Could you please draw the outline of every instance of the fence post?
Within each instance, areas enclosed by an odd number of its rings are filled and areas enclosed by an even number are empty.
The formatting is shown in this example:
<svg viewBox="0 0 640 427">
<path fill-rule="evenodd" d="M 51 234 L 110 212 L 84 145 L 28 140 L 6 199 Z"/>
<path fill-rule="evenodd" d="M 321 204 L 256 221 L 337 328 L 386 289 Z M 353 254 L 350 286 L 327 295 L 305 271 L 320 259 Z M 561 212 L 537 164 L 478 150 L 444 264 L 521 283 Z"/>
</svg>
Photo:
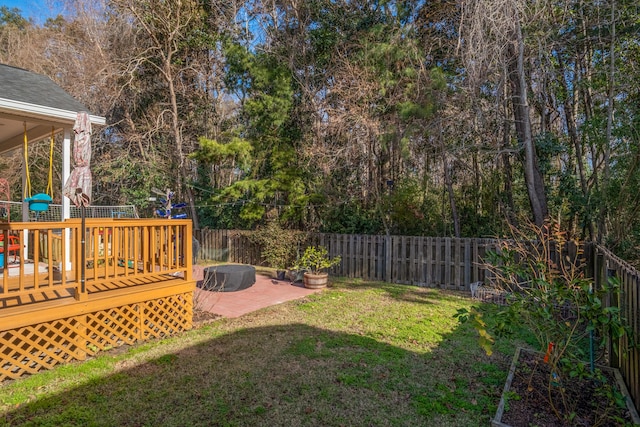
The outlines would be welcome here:
<svg viewBox="0 0 640 427">
<path fill-rule="evenodd" d="M 392 267 L 392 252 L 391 235 L 386 233 L 385 240 L 385 264 L 384 281 L 391 283 L 392 279 L 391 269 Z"/>
<path fill-rule="evenodd" d="M 620 354 L 615 354 L 614 349 L 613 341 L 610 336 L 607 339 L 608 350 L 608 354 L 610 355 L 610 366 L 614 368 L 620 368 L 620 359 L 619 361 Z M 613 269 L 609 268 L 609 262 L 607 261 L 604 272 L 606 276 L 605 275 L 605 280 L 608 282 L 610 278 L 615 277 L 617 272 Z M 619 307 L 619 302 L 617 298 L 612 298 L 610 294 L 607 295 L 607 301 L 604 303 L 609 307 Z M 618 346 L 619 352 L 621 352 L 623 347 L 621 346 L 621 342 L 617 342 Z M 619 289 L 620 293 L 624 292 L 624 288 Z"/>
</svg>

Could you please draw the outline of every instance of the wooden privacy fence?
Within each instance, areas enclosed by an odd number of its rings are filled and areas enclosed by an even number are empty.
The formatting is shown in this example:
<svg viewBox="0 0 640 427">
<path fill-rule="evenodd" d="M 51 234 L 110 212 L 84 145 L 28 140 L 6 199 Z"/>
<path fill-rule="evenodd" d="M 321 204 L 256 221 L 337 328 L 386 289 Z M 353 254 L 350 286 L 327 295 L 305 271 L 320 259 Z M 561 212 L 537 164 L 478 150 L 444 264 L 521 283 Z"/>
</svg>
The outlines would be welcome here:
<svg viewBox="0 0 640 427">
<path fill-rule="evenodd" d="M 457 290 L 468 290 L 470 283 L 478 281 L 489 281 L 492 275 L 483 265 L 487 251 L 498 249 L 499 240 L 492 239 L 448 238 L 409 236 L 356 235 L 311 233 L 308 244 L 325 246 L 331 256 L 341 256 L 342 262 L 332 269 L 331 273 L 339 276 Z M 259 247 L 249 239 L 251 231 L 231 230 L 216 230 L 204 229 L 195 232 L 200 242 L 200 258 L 229 262 L 256 265 L 263 265 Z"/>
<path fill-rule="evenodd" d="M 613 300 L 606 303 L 611 306 L 618 306 L 626 325 L 631 328 L 636 344 L 640 344 L 640 273 L 626 262 L 616 256 L 600 245 L 593 245 L 589 253 L 594 280 L 597 285 L 606 281 L 610 277 L 617 277 L 620 282 L 620 296 L 617 301 Z M 610 365 L 619 369 L 626 383 L 628 389 L 634 401 L 636 408 L 640 408 L 640 349 L 638 345 L 633 346 L 631 341 L 625 337 L 618 342 L 619 350 L 618 357 L 613 357 L 614 353 L 610 351 L 611 356 Z"/>
<path fill-rule="evenodd" d="M 332 256 L 340 255 L 343 262 L 332 272 L 341 276 L 448 289 L 468 290 L 471 282 L 491 280 L 490 272 L 483 267 L 483 260 L 488 250 L 497 250 L 499 241 L 491 239 L 472 239 L 405 236 L 379 236 L 328 234 L 313 234 L 310 243 L 327 247 Z"/>
</svg>

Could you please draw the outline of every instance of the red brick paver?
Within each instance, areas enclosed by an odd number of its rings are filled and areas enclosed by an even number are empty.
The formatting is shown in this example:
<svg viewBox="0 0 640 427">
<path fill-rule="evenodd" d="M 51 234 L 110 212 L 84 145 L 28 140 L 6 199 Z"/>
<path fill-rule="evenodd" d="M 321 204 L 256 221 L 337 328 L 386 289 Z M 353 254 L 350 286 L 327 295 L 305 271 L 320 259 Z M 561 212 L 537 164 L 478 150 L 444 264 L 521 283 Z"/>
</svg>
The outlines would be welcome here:
<svg viewBox="0 0 640 427">
<path fill-rule="evenodd" d="M 194 304 L 196 308 L 229 318 L 235 318 L 262 308 L 303 297 L 322 290 L 323 289 L 307 289 L 300 282 L 292 284 L 288 280 L 280 281 L 261 275 L 256 275 L 256 283 L 250 287 L 236 292 L 226 292 L 206 291 L 196 288 L 194 296 Z M 203 266 L 193 266 L 193 278 L 200 282 L 203 278 Z"/>
</svg>

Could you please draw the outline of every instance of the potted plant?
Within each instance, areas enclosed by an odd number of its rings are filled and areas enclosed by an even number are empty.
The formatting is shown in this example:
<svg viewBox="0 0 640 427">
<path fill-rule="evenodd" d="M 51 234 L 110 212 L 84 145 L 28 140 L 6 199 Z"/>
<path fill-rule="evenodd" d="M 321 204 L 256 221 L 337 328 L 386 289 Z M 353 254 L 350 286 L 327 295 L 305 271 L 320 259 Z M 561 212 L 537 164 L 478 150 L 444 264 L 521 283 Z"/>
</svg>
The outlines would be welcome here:
<svg viewBox="0 0 640 427">
<path fill-rule="evenodd" d="M 342 257 L 338 256 L 331 258 L 328 254 L 328 250 L 324 247 L 309 246 L 305 250 L 303 254 L 299 259 L 295 269 L 304 271 L 303 282 L 305 287 L 313 289 L 325 287 L 328 281 L 328 274 L 326 270 L 340 263 Z"/>
<path fill-rule="evenodd" d="M 300 231 L 282 228 L 277 220 L 270 220 L 264 226 L 258 227 L 250 237 L 251 241 L 259 245 L 262 258 L 266 264 L 276 270 L 276 278 L 279 280 L 284 280 L 286 275 L 286 268 L 292 265 L 298 252 L 298 247 L 304 238 L 304 234 Z"/>
</svg>

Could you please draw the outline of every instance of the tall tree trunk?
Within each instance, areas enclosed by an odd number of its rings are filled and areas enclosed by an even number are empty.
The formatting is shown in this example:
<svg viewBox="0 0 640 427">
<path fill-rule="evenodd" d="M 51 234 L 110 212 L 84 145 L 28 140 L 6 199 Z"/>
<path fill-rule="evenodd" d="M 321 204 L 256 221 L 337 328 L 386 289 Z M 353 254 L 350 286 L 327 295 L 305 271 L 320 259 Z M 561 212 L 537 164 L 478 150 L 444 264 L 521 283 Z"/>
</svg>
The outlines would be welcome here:
<svg viewBox="0 0 640 427">
<path fill-rule="evenodd" d="M 189 171 L 185 163 L 185 157 L 182 131 L 179 121 L 179 110 L 177 96 L 174 81 L 174 74 L 171 65 L 173 58 L 173 50 L 168 50 L 163 68 L 166 81 L 169 89 L 169 93 L 171 108 L 171 127 L 174 138 L 179 163 L 178 168 L 180 172 L 178 175 L 177 190 L 182 192 L 183 188 L 186 192 L 191 214 L 194 229 L 199 229 L 199 224 L 195 202 L 192 191 L 185 183 L 188 179 Z"/>
<path fill-rule="evenodd" d="M 457 239 L 461 237 L 460 227 L 460 223 L 458 215 L 457 210 L 453 188 L 451 173 L 452 167 L 450 163 L 446 158 L 446 156 L 443 152 L 443 160 L 444 176 L 451 212 L 454 229 L 454 235 Z"/>
<path fill-rule="evenodd" d="M 474 179 L 474 191 L 473 193 L 475 198 L 474 203 L 474 213 L 479 216 L 483 207 L 481 194 L 482 190 L 482 176 L 478 159 L 478 154 L 475 150 L 472 155 L 472 160 Z"/>
<path fill-rule="evenodd" d="M 500 93 L 504 95 L 499 96 L 500 102 L 500 111 L 502 123 L 501 132 L 498 136 L 502 143 L 498 142 L 498 151 L 500 154 L 496 160 L 496 167 L 502 170 L 504 187 L 502 189 L 503 197 L 499 198 L 502 210 L 510 226 L 517 227 L 517 220 L 515 214 L 515 205 L 513 195 L 513 175 L 511 163 L 511 152 L 512 147 L 511 134 L 511 126 L 509 100 L 504 94 L 509 92 L 508 85 L 509 87 L 508 70 L 506 66 L 503 69 L 503 78 L 500 85 Z"/>
<path fill-rule="evenodd" d="M 507 150 L 510 146 L 510 136 L 511 134 L 509 121 L 505 117 L 503 129 L 503 142 L 502 146 L 503 148 L 501 156 L 503 173 L 504 175 L 504 198 L 506 203 L 505 210 L 506 216 L 511 226 L 517 226 L 517 221 L 515 217 L 515 206 L 513 196 L 513 176 L 511 164 L 510 155 Z"/>
<path fill-rule="evenodd" d="M 607 234 L 606 229 L 606 220 L 608 213 L 608 207 L 606 194 L 609 189 L 610 173 L 610 159 L 612 138 L 613 118 L 614 90 L 615 68 L 615 41 L 616 37 L 615 14 L 615 1 L 611 1 L 611 32 L 610 55 L 610 66 L 608 83 L 609 87 L 607 99 L 607 120 L 606 135 L 604 151 L 604 167 L 602 188 L 605 193 L 603 200 L 598 222 L 598 242 L 602 242 L 604 238 Z"/>
<path fill-rule="evenodd" d="M 451 173 L 452 167 L 447 158 L 444 139 L 443 141 L 443 130 L 440 120 L 438 126 L 438 131 L 442 161 L 443 171 L 446 190 L 451 211 L 451 218 L 453 222 L 454 231 L 454 235 L 457 239 L 461 236 L 459 220 L 455 198 Z"/>
<path fill-rule="evenodd" d="M 585 201 L 589 201 L 589 192 L 584 163 L 584 149 L 578 135 L 576 113 L 577 108 L 576 103 L 577 103 L 576 88 L 570 89 L 564 77 L 559 80 L 566 95 L 563 104 L 566 124 L 569 138 L 574 148 L 575 154 L 575 160 L 577 167 L 582 195 Z M 562 59 L 561 55 L 557 55 L 558 65 L 558 71 L 560 75 L 565 76 L 566 68 Z M 594 239 L 594 224 L 590 219 L 586 225 L 590 239 Z M 577 69 L 577 60 L 575 66 Z M 590 209 L 587 205 L 585 208 Z"/>
<path fill-rule="evenodd" d="M 524 169 L 525 181 L 533 216 L 534 223 L 538 226 L 542 226 L 548 215 L 548 210 L 544 185 L 539 168 L 532 134 L 525 73 L 524 66 L 524 43 L 520 25 L 516 18 L 514 40 L 511 46 L 512 54 L 509 63 L 509 79 L 511 84 L 513 112 L 518 139 L 524 150 Z"/>
</svg>

